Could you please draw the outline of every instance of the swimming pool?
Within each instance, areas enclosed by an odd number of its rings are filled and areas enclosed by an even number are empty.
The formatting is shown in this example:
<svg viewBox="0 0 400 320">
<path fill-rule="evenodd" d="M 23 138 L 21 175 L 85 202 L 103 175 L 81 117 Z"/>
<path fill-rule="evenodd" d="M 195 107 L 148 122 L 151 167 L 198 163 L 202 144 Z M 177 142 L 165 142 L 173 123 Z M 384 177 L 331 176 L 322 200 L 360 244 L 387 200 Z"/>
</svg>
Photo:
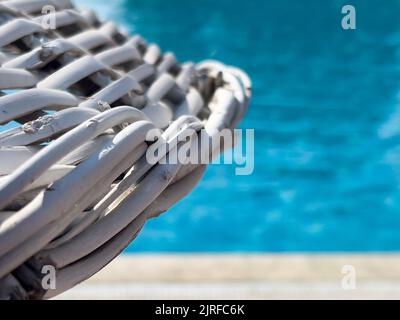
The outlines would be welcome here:
<svg viewBox="0 0 400 320">
<path fill-rule="evenodd" d="M 78 2 L 96 8 L 101 16 L 109 18 L 159 44 L 163 49 L 175 52 L 181 61 L 214 58 L 247 70 L 253 81 L 255 97 L 242 127 L 255 129 L 255 170 L 252 176 L 236 176 L 233 166 L 211 166 L 204 179 L 193 193 L 161 218 L 150 222 L 127 252 L 276 252 L 395 251 L 400 249 L 400 150 L 399 146 L 400 120 L 399 94 L 400 80 L 400 31 L 398 27 L 399 1 L 350 1 L 357 9 L 357 30 L 344 31 L 341 26 L 341 8 L 349 1 L 292 0 L 210 1 L 117 0 L 111 1 L 86 0 Z"/>
</svg>

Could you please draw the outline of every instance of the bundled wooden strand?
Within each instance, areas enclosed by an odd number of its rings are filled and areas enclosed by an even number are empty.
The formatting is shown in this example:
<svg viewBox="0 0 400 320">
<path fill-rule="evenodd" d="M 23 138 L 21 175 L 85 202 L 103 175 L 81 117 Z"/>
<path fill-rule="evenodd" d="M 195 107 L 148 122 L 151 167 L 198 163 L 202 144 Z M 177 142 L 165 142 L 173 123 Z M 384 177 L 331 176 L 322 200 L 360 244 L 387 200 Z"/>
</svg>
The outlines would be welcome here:
<svg viewBox="0 0 400 320">
<path fill-rule="evenodd" d="M 0 125 L 14 124 L 12 128 L 0 133 L 0 299 L 40 299 L 52 297 L 65 291 L 96 273 L 119 254 L 137 235 L 147 220 L 156 217 L 167 210 L 192 190 L 205 172 L 205 164 L 174 164 L 167 161 L 168 153 L 179 151 L 182 146 L 174 138 L 180 134 L 198 135 L 203 128 L 211 140 L 221 129 L 234 129 L 245 114 L 251 95 L 251 83 L 244 71 L 213 61 L 180 64 L 172 53 L 162 53 L 157 44 L 149 44 L 139 35 L 131 37 L 120 31 L 113 23 L 100 21 L 91 10 L 77 10 L 69 0 L 11 0 L 0 2 Z M 165 153 L 159 153 L 156 164 L 146 161 L 146 152 L 152 144 L 145 137 L 151 129 L 157 130 L 167 146 Z M 57 276 L 56 289 L 44 289 L 41 282 L 43 266 L 54 266 Z M 50 17 L 42 16 L 42 7 L 50 5 L 56 9 L 54 30 L 45 29 L 42 24 Z"/>
</svg>

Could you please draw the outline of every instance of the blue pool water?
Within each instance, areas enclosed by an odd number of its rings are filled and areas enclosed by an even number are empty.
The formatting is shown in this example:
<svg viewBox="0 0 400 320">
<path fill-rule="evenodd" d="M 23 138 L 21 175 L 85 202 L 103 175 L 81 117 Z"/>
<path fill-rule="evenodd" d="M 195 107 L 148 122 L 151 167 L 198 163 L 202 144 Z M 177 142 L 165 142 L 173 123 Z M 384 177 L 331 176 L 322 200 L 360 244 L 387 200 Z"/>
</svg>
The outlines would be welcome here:
<svg viewBox="0 0 400 320">
<path fill-rule="evenodd" d="M 79 4 L 94 7 L 102 16 L 116 21 L 134 33 L 138 32 L 150 41 L 158 43 L 163 49 L 175 52 L 181 61 L 213 58 L 241 67 L 249 73 L 254 83 L 254 99 L 242 127 L 255 129 L 255 173 L 250 176 L 236 176 L 233 166 L 210 166 L 203 181 L 191 195 L 159 219 L 150 222 L 127 252 L 282 252 L 395 251 L 400 249 L 400 109 L 399 105 L 400 71 L 400 1 L 356 0 L 337 1 L 305 0 L 251 0 L 247 1 L 219 0 L 180 1 L 176 0 L 121 0 L 115 1 L 83 0 Z M 357 31 L 344 31 L 341 27 L 341 7 L 350 2 L 357 9 Z"/>
</svg>

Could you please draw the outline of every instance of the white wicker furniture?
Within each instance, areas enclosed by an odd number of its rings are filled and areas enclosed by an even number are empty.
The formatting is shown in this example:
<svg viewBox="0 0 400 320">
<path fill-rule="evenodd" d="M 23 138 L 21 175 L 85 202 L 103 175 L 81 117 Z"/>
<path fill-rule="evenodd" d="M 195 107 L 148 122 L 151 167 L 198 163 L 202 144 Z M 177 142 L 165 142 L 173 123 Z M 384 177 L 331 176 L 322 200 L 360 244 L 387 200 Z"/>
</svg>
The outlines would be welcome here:
<svg viewBox="0 0 400 320">
<path fill-rule="evenodd" d="M 240 70 L 211 61 L 195 64 L 190 63 L 180 64 L 172 53 L 162 54 L 157 45 L 148 43 L 139 36 L 130 37 L 121 32 L 111 22 L 102 22 L 90 11 L 78 11 L 69 1 L 27 0 L 0 1 L 0 125 L 15 122 L 15 127 L 0 133 L 0 299 L 40 299 L 53 297 L 95 274 L 121 252 L 137 235 L 147 220 L 164 212 L 193 189 L 204 173 L 205 165 L 161 164 L 151 165 L 146 161 L 145 153 L 149 145 L 145 138 L 149 129 L 158 128 L 167 142 L 171 141 L 170 150 L 181 146 L 172 144 L 173 138 L 188 129 L 205 129 L 210 138 L 223 128 L 234 129 L 244 115 L 251 95 L 251 85 L 247 76 Z M 42 268 L 46 265 L 55 266 L 57 278 L 55 290 L 45 290 L 42 285 Z M 55 30 L 43 29 L 42 7 L 51 4 L 57 9 Z"/>
</svg>

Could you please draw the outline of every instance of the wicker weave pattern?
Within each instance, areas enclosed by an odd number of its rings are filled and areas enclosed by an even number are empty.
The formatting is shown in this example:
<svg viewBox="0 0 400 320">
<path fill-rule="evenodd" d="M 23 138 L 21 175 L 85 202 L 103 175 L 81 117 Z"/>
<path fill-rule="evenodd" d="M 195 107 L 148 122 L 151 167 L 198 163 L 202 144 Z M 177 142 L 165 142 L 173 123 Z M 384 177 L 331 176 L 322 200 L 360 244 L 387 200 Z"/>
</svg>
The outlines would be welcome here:
<svg viewBox="0 0 400 320">
<path fill-rule="evenodd" d="M 205 129 L 210 138 L 223 128 L 234 129 L 244 115 L 251 95 L 251 85 L 247 76 L 239 70 L 210 60 L 196 65 L 190 63 L 180 64 L 172 53 L 163 54 L 157 45 L 148 43 L 139 36 L 130 37 L 121 32 L 110 22 L 101 22 L 92 11 L 77 11 L 69 1 L 27 0 L 15 0 L 0 2 L 0 124 L 18 123 L 16 128 L 0 133 L 0 297 L 4 299 L 15 298 L 41 299 L 57 295 L 95 274 L 123 250 L 138 234 L 146 221 L 163 213 L 193 189 L 204 173 L 205 165 L 160 164 L 152 165 L 146 161 L 145 154 L 149 144 L 145 138 L 150 129 L 160 129 L 171 150 L 180 148 L 172 139 L 190 129 Z M 43 290 L 41 283 L 43 265 L 53 265 L 57 271 L 57 286 L 55 290 Z M 42 27 L 41 9 L 46 5 L 52 5 L 57 9 L 55 30 L 47 30 Z"/>
</svg>

